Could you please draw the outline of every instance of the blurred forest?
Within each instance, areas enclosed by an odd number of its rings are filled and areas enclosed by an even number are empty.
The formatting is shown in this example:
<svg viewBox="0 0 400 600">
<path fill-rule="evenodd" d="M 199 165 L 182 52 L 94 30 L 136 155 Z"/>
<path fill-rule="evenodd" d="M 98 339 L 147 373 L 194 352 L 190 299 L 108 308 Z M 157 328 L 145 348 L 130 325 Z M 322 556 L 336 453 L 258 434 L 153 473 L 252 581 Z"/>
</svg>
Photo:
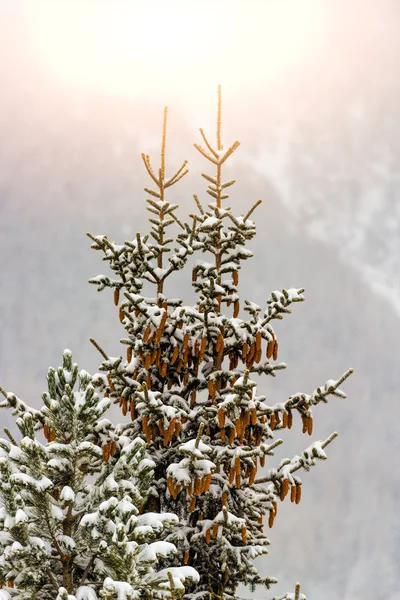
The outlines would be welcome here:
<svg viewBox="0 0 400 600">
<path fill-rule="evenodd" d="M 336 399 L 315 411 L 314 439 L 322 439 L 336 429 L 340 435 L 328 449 L 328 460 L 303 476 L 303 499 L 299 506 L 283 503 L 270 537 L 270 555 L 263 559 L 262 572 L 280 579 L 272 592 L 243 590 L 243 596 L 263 599 L 289 591 L 298 580 L 309 600 L 397 600 L 400 586 L 400 518 L 395 499 L 400 494 L 399 454 L 400 324 L 400 202 L 400 72 L 400 4 L 389 1 L 368 3 L 370 20 L 358 21 L 355 1 L 348 13 L 333 10 L 330 49 L 291 77 L 258 82 L 241 90 L 223 89 L 223 137 L 227 144 L 238 138 L 242 144 L 224 175 L 238 179 L 230 200 L 238 213 L 245 212 L 258 197 L 264 200 L 254 215 L 259 233 L 250 247 L 255 256 L 241 273 L 242 295 L 263 306 L 271 290 L 304 286 L 307 300 L 276 326 L 280 345 L 280 358 L 289 368 L 263 383 L 262 391 L 273 404 L 300 390 L 308 393 L 353 366 L 355 373 L 343 387 L 349 399 Z M 128 98 L 57 80 L 41 63 L 21 21 L 11 32 L 4 12 L 0 32 L 0 384 L 34 406 L 40 406 L 48 366 L 58 366 L 63 348 L 70 348 L 80 367 L 95 373 L 101 358 L 88 340 L 93 336 L 112 357 L 124 352 L 118 341 L 123 333 L 110 293 L 98 294 L 86 281 L 107 269 L 85 235 L 87 231 L 121 242 L 147 229 L 144 186 L 149 183 L 139 156 L 142 151 L 157 157 L 164 102 L 170 102 L 167 163 L 171 170 L 187 157 L 191 173 L 172 190 L 182 218 L 194 211 L 193 192 L 205 199 L 202 171 L 208 168 L 192 147 L 200 138 L 198 128 L 214 131 L 216 87 L 210 88 L 208 105 L 193 96 L 172 97 Z M 297 422 L 275 460 L 298 452 L 310 443 Z M 192 300 L 189 269 L 176 281 L 171 294 Z M 10 415 L 1 413 L 2 425 L 11 425 Z"/>
</svg>

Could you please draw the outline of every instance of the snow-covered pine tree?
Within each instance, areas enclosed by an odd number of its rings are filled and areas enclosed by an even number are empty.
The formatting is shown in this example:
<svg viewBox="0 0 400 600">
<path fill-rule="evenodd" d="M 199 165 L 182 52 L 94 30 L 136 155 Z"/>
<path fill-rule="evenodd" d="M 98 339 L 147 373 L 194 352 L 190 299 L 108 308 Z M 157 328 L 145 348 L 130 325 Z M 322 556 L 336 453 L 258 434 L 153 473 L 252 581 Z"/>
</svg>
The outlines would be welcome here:
<svg viewBox="0 0 400 600">
<path fill-rule="evenodd" d="M 302 486 L 299 470 L 308 470 L 317 460 L 327 458 L 324 449 L 337 434 L 311 444 L 298 457 L 286 459 L 262 472 L 266 459 L 283 440 L 273 438 L 280 429 L 292 427 L 293 415 L 299 413 L 304 433 L 312 434 L 312 407 L 326 402 L 331 395 L 345 397 L 339 386 L 350 375 L 351 369 L 336 381 L 330 380 L 310 394 L 300 393 L 271 405 L 257 389 L 256 380 L 261 384 L 261 375 L 275 376 L 286 365 L 278 362 L 278 340 L 271 323 L 290 312 L 290 304 L 303 301 L 303 288 L 271 292 L 264 309 L 245 299 L 240 313 L 239 272 L 244 261 L 253 256 L 245 245 L 256 233 L 255 223 L 250 218 L 259 201 L 244 214 L 236 217 L 227 203 L 227 190 L 235 181 L 223 181 L 223 165 L 240 144 L 236 142 L 225 151 L 221 141 L 221 96 L 219 87 L 216 148 L 212 146 L 201 129 L 204 146 L 195 144 L 196 149 L 208 160 L 214 171 L 204 175 L 212 201 L 205 208 L 196 196 L 197 214 L 190 216 L 190 223 L 182 222 L 176 214 L 178 206 L 168 200 L 169 189 L 187 173 L 186 160 L 172 177 L 166 177 L 165 166 L 167 108 L 164 113 L 160 168 L 154 171 L 148 154 L 141 157 L 154 187 L 146 189 L 151 231 L 119 246 L 103 235 L 88 234 L 93 241 L 92 248 L 103 252 L 115 276 L 100 275 L 90 280 L 100 291 L 107 287 L 114 289 L 114 300 L 127 335 L 121 342 L 126 345 L 126 358 L 111 358 L 97 345 L 105 359 L 100 369 L 107 372 L 107 381 L 101 390 L 122 408 L 123 415 L 129 415 L 120 433 L 133 439 L 141 435 L 147 442 L 147 455 L 156 464 L 153 490 L 144 510 L 174 511 L 179 517 L 179 524 L 168 538 L 176 544 L 178 555 L 173 559 L 193 566 L 200 574 L 200 584 L 193 591 L 196 597 L 234 598 L 239 584 L 270 586 L 277 579 L 260 577 L 253 560 L 266 552 L 269 542 L 264 530 L 264 520 L 272 527 L 280 503 L 288 496 L 295 503 L 300 502 Z M 198 300 L 191 307 L 164 294 L 165 280 L 187 266 L 193 254 L 205 255 L 195 263 L 191 278 Z M 174 227 L 180 229 L 174 239 L 167 230 Z M 302 598 L 297 585 L 296 592 L 284 598 Z M 149 297 L 142 292 L 152 286 L 155 292 Z"/>
<path fill-rule="evenodd" d="M 0 574 L 0 600 L 14 599 L 21 600 L 85 600 L 177 597 L 182 594 L 185 578 L 193 583 L 199 578 L 194 570 L 187 567 L 164 570 L 158 564 L 177 551 L 173 544 L 161 539 L 178 520 L 176 515 L 165 512 L 161 515 L 153 513 L 140 514 L 152 481 L 154 464 L 145 456 L 145 442 L 117 434 L 115 426 L 103 416 L 112 401 L 95 393 L 96 380 L 73 363 L 70 351 L 63 352 L 63 366 L 48 371 L 48 392 L 43 394 L 44 406 L 39 410 L 32 409 L 13 394 L 0 389 L 5 397 L 0 407 L 11 407 L 21 434 L 19 443 L 7 429 L 9 440 L 0 438 Z M 44 429 L 45 440 L 41 442 L 38 437 Z"/>
</svg>

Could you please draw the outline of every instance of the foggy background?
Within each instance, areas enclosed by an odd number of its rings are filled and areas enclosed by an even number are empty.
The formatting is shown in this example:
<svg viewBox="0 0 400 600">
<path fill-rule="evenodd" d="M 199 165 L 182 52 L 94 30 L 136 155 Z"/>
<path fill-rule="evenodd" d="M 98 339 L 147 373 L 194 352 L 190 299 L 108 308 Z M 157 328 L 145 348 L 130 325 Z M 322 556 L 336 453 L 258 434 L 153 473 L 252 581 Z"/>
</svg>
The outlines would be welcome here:
<svg viewBox="0 0 400 600">
<path fill-rule="evenodd" d="M 275 327 L 280 341 L 280 359 L 289 366 L 258 388 L 273 404 L 298 391 L 308 392 L 353 366 L 355 373 L 342 387 L 349 399 L 332 399 L 327 406 L 316 407 L 313 439 L 323 439 L 336 429 L 340 435 L 327 449 L 328 459 L 303 476 L 303 498 L 298 506 L 282 502 L 274 528 L 269 532 L 270 554 L 259 561 L 263 574 L 279 577 L 272 590 L 242 591 L 245 598 L 267 599 L 293 590 L 298 580 L 309 600 L 398 600 L 400 583 L 399 451 L 400 257 L 400 154 L 400 4 L 397 0 L 257 2 L 169 2 L 166 14 L 155 3 L 117 2 L 0 0 L 0 384 L 30 404 L 39 408 L 49 366 L 59 366 L 63 349 L 70 348 L 80 367 L 95 373 L 101 358 L 88 340 L 93 336 L 113 357 L 123 352 L 118 340 L 124 335 L 110 292 L 99 293 L 86 280 L 107 270 L 99 254 L 89 249 L 88 231 L 121 242 L 148 228 L 143 187 L 149 184 L 139 153 L 148 152 L 157 162 L 164 104 L 169 104 L 167 163 L 171 173 L 187 158 L 191 173 L 170 192 L 182 218 L 194 210 L 193 192 L 206 199 L 201 171 L 210 169 L 192 146 L 200 141 L 199 126 L 211 137 L 215 129 L 217 83 L 223 85 L 223 141 L 226 146 L 238 138 L 242 144 L 225 170 L 226 179 L 237 178 L 230 200 L 237 214 L 245 211 L 260 197 L 264 201 L 254 215 L 259 233 L 249 248 L 256 254 L 241 271 L 241 295 L 263 306 L 272 289 L 305 287 L 307 300 Z M 136 34 L 148 39 L 130 52 L 114 53 L 105 18 L 129 8 Z M 298 453 L 311 442 L 297 421 L 279 456 Z M 173 296 L 191 297 L 187 270 L 176 283 Z M 94 26 L 102 10 L 106 29 L 100 35 Z M 180 28 L 169 33 L 166 18 L 180 22 Z M 11 423 L 10 416 L 4 411 L 0 414 L 2 427 Z"/>
</svg>

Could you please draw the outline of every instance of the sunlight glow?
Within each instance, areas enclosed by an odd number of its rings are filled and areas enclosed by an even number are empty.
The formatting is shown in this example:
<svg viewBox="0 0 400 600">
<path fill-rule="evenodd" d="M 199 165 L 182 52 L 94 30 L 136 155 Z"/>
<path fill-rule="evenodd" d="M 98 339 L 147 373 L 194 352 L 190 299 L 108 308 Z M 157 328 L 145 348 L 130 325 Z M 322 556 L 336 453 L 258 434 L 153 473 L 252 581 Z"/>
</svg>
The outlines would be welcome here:
<svg viewBox="0 0 400 600">
<path fill-rule="evenodd" d="M 262 0 L 201 2 L 148 0 L 141 3 L 134 0 L 97 1 L 83 0 L 44 0 L 35 4 L 30 15 L 30 25 L 44 64 L 58 77 L 77 83 L 82 83 L 114 93 L 136 96 L 172 89 L 214 87 L 217 81 L 235 88 L 282 75 L 316 51 L 323 38 L 325 16 L 319 0 Z"/>
</svg>

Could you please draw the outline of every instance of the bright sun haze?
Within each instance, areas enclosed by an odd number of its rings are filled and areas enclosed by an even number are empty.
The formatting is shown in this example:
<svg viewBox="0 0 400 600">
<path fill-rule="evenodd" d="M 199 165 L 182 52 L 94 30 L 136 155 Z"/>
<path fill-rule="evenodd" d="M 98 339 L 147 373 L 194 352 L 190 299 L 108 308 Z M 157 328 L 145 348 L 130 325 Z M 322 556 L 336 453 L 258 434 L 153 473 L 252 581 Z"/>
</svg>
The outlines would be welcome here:
<svg viewBox="0 0 400 600">
<path fill-rule="evenodd" d="M 323 40 L 326 15 L 320 0 L 246 0 L 189 2 L 180 0 L 136 1 L 73 0 L 67 1 L 44 0 L 31 5 L 29 18 L 31 29 L 44 64 L 56 76 L 71 83 L 81 83 L 113 93 L 139 97 L 151 93 L 161 94 L 173 88 L 178 93 L 186 87 L 207 93 L 219 82 L 232 88 L 245 86 L 285 74 L 314 53 Z"/>
</svg>

